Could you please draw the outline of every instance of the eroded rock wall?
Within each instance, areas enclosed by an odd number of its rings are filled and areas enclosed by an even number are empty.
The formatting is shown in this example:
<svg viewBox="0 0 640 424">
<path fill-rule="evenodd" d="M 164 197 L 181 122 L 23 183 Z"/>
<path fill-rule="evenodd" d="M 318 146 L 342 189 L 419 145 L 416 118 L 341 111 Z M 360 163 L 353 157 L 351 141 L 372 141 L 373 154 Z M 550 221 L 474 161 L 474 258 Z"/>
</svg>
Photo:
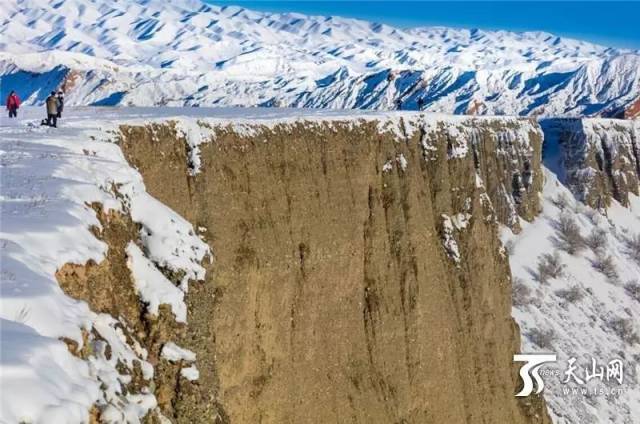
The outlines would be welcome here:
<svg viewBox="0 0 640 424">
<path fill-rule="evenodd" d="M 142 173 L 149 193 L 181 214 L 204 234 L 215 255 L 205 284 L 191 286 L 187 299 L 189 325 L 182 344 L 197 353 L 202 402 L 218 403 L 225 416 L 200 416 L 197 422 L 270 423 L 336 422 L 495 423 L 548 423 L 544 402 L 535 396 L 518 402 L 514 396 L 519 381 L 511 357 L 520 347 L 518 328 L 511 317 L 511 282 L 508 262 L 497 235 L 498 221 L 518 229 L 518 218 L 531 219 L 539 209 L 538 192 L 543 180 L 539 161 L 542 136 L 535 125 L 525 120 L 467 119 L 454 122 L 401 122 L 398 128 L 385 128 L 375 121 L 343 122 L 293 122 L 238 130 L 231 125 L 198 124 L 211 130 L 211 142 L 199 144 L 199 172 L 192 172 L 192 147 L 173 123 L 122 127 L 120 144 L 128 160 Z"/>
<path fill-rule="evenodd" d="M 550 119 L 543 122 L 545 137 L 551 145 L 558 146 L 559 150 L 550 153 L 559 156 L 560 174 L 577 198 L 594 208 L 604 210 L 611 204 L 613 198 L 625 206 L 629 206 L 629 193 L 638 195 L 640 180 L 640 122 L 608 119 Z"/>
</svg>

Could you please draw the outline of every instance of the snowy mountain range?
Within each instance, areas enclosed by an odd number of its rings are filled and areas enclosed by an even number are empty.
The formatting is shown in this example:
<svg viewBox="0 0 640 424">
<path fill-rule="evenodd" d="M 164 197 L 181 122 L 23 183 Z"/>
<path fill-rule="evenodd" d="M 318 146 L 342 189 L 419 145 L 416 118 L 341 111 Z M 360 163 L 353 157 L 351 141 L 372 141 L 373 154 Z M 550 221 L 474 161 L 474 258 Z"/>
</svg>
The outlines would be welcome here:
<svg viewBox="0 0 640 424">
<path fill-rule="evenodd" d="M 15 88 L 28 104 L 40 104 L 51 89 L 63 88 L 71 105 L 279 106 L 329 108 L 395 109 L 400 101 L 404 109 L 417 109 L 420 102 L 427 111 L 467 114 L 550 115 L 613 115 L 640 108 L 640 52 L 610 48 L 540 32 L 521 33 L 429 27 L 405 30 L 377 23 L 343 18 L 255 12 L 237 7 L 218 7 L 195 0 L 163 1 L 157 0 L 2 0 L 0 11 L 0 73 L 2 93 Z"/>
</svg>

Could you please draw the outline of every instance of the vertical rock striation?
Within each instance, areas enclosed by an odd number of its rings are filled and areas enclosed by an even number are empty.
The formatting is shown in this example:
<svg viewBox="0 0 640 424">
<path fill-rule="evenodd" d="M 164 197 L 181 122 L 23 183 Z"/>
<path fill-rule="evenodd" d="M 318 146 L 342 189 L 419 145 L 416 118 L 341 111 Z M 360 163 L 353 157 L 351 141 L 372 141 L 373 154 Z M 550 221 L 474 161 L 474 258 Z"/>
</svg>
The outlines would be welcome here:
<svg viewBox="0 0 640 424">
<path fill-rule="evenodd" d="M 189 327 L 181 345 L 197 353 L 201 392 L 198 402 L 216 402 L 225 413 L 198 421 L 297 423 L 310 422 L 549 423 L 543 399 L 534 397 L 519 401 L 514 396 L 519 384 L 512 356 L 520 347 L 519 331 L 511 316 L 511 281 L 508 261 L 498 237 L 498 222 L 518 230 L 519 219 L 531 219 L 538 213 L 542 174 L 540 163 L 542 137 L 537 125 L 525 120 L 480 118 L 414 118 L 396 121 L 355 120 L 299 121 L 247 126 L 201 122 L 197 124 L 211 139 L 197 147 L 199 169 L 194 171 L 193 147 L 175 122 L 121 127 L 120 145 L 130 163 L 142 173 L 148 192 L 201 229 L 215 255 L 205 284 L 192 286 L 187 298 Z M 175 411 L 188 411 L 193 398 L 174 400 Z M 186 422 L 186 415 L 177 415 L 176 422 Z"/>
</svg>

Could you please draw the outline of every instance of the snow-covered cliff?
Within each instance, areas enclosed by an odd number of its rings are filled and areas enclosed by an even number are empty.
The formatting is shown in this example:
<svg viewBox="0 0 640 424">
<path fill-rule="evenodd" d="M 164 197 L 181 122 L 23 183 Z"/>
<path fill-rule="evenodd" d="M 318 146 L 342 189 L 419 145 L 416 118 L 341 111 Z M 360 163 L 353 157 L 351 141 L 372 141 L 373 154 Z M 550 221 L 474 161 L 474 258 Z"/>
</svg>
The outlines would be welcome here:
<svg viewBox="0 0 640 424">
<path fill-rule="evenodd" d="M 640 202 L 632 183 L 633 124 L 609 120 L 547 121 L 541 126 L 529 119 L 451 116 L 430 114 L 269 109 L 70 108 L 58 130 L 38 126 L 39 109 L 25 108 L 20 119 L 0 126 L 2 153 L 2 290 L 0 298 L 0 382 L 1 422 L 136 422 L 146 417 L 199 421 L 203 416 L 221 422 L 298 421 L 348 417 L 358 422 L 408 421 L 546 423 L 546 412 L 558 424 L 632 423 L 640 410 L 638 376 L 640 301 Z M 620 359 L 624 365 L 624 383 L 591 381 L 588 389 L 625 389 L 620 393 L 566 394 L 562 375 L 545 375 L 545 396 L 515 400 L 519 382 L 513 352 L 556 351 L 559 362 L 546 370 L 563 372 L 572 356 L 580 367 Z M 591 209 L 583 187 L 569 177 L 590 163 L 584 157 L 604 155 L 603 143 L 618 182 L 626 181 L 625 198 L 590 189 L 596 197 L 610 196 L 606 208 Z"/>
</svg>

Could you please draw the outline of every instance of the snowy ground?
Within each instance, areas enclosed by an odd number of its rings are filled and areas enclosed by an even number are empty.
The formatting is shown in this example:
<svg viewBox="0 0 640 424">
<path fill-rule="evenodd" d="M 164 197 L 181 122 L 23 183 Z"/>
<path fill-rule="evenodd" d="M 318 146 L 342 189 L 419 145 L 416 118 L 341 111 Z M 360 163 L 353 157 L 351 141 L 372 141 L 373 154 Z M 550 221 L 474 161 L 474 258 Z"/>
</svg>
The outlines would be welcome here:
<svg viewBox="0 0 640 424">
<path fill-rule="evenodd" d="M 91 312 L 85 303 L 73 300 L 62 292 L 54 276 L 56 270 L 66 263 L 83 264 L 90 259 L 100 262 L 107 246 L 89 232 L 89 225 L 100 225 L 87 202 L 100 202 L 108 209 L 123 210 L 124 206 L 110 189 L 112 183 L 121 184 L 120 193 L 129 199 L 128 213 L 152 235 L 144 239 L 145 254 L 136 246 L 131 265 L 140 294 L 152 313 L 159 303 L 170 303 L 177 320 L 184 320 L 186 314 L 182 291 L 166 281 L 154 265 L 159 262 L 173 270 L 182 270 L 193 280 L 202 279 L 205 271 L 199 264 L 209 249 L 193 232 L 190 224 L 146 193 L 140 175 L 127 164 L 118 146 L 102 140 L 113 124 L 108 121 L 116 115 L 84 109 L 71 112 L 58 129 L 35 126 L 42 111 L 26 108 L 18 120 L 3 119 L 0 128 L 1 204 L 0 255 L 1 260 L 0 333 L 0 423 L 72 423 L 87 422 L 89 408 L 95 403 L 110 404 L 102 416 L 118 422 L 135 422 L 156 404 L 153 394 L 133 396 L 121 394 L 121 379 L 116 370 L 117 360 L 130 365 L 135 358 L 143 361 L 142 370 L 149 377 L 154 369 L 144 361 L 146 354 L 142 349 L 136 351 L 122 341 L 123 336 L 112 316 Z M 85 362 L 71 355 L 65 344 L 57 339 L 64 337 L 82 344 L 81 329 L 92 329 L 110 344 L 113 353 L 108 360 L 98 343 L 94 347 L 95 355 Z M 99 389 L 102 383 L 108 388 L 104 393 Z"/>
</svg>

